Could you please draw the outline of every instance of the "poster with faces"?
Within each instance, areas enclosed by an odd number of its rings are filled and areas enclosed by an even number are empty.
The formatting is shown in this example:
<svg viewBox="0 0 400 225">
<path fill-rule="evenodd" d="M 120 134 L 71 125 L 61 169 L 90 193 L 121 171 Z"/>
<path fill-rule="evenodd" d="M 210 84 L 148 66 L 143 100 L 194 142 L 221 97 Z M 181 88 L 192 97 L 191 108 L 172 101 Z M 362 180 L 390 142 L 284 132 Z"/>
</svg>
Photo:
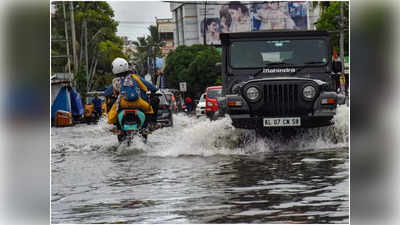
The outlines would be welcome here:
<svg viewBox="0 0 400 225">
<path fill-rule="evenodd" d="M 245 32 L 265 30 L 276 30 L 280 29 L 291 30 L 307 30 L 307 8 L 308 6 L 306 2 L 276 2 L 254 3 L 239 2 L 231 3 L 228 2 L 224 4 L 201 4 L 197 5 L 197 10 L 199 34 L 199 39 L 200 43 L 204 43 L 204 37 L 206 40 L 206 44 L 213 45 L 220 45 L 219 33 L 224 33 Z"/>
</svg>

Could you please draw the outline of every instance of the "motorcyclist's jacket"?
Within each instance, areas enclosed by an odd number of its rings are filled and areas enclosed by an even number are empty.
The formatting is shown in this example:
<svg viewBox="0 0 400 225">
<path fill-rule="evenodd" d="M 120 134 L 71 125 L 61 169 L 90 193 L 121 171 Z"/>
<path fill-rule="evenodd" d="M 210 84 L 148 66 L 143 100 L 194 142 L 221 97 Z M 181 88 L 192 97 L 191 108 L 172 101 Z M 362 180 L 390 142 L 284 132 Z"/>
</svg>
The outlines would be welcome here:
<svg viewBox="0 0 400 225">
<path fill-rule="evenodd" d="M 144 113 L 149 114 L 153 114 L 154 112 L 151 106 L 147 101 L 146 93 L 148 90 L 152 91 L 156 91 L 157 89 L 156 87 L 135 74 L 133 74 L 120 79 L 120 90 L 113 90 L 120 93 L 120 99 L 118 108 L 136 108 L 141 109 Z M 108 114 L 108 123 L 112 124 L 116 123 L 117 119 L 117 106 L 115 103 Z"/>
</svg>

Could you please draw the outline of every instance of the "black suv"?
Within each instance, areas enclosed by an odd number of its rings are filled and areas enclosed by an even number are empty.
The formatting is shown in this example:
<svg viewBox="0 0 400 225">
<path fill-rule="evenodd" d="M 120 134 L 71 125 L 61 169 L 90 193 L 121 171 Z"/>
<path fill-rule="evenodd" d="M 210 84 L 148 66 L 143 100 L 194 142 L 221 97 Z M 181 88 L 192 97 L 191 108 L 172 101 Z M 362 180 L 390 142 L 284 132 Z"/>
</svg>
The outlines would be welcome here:
<svg viewBox="0 0 400 225">
<path fill-rule="evenodd" d="M 276 127 L 317 127 L 331 125 L 332 119 L 336 112 L 337 104 L 343 104 L 345 96 L 337 93 L 337 72 L 341 71 L 341 63 L 337 61 L 332 61 L 332 49 L 328 32 L 310 31 L 270 31 L 268 32 L 224 33 L 220 35 L 222 46 L 222 64 L 218 64 L 217 69 L 222 73 L 223 86 L 222 97 L 218 99 L 221 112 L 229 114 L 235 127 L 249 129 L 259 129 L 263 130 Z"/>
</svg>

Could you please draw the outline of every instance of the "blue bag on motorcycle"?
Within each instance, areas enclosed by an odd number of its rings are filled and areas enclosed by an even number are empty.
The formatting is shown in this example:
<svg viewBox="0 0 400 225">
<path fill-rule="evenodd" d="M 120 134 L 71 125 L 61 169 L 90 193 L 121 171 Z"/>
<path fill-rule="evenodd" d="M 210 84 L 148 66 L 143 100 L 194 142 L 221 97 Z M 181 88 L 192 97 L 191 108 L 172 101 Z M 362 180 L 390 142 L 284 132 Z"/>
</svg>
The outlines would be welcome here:
<svg viewBox="0 0 400 225">
<path fill-rule="evenodd" d="M 121 87 L 121 92 L 124 96 L 126 101 L 137 101 L 140 93 L 140 89 L 138 85 L 134 79 L 133 80 L 132 76 L 127 76 L 123 81 Z"/>
</svg>

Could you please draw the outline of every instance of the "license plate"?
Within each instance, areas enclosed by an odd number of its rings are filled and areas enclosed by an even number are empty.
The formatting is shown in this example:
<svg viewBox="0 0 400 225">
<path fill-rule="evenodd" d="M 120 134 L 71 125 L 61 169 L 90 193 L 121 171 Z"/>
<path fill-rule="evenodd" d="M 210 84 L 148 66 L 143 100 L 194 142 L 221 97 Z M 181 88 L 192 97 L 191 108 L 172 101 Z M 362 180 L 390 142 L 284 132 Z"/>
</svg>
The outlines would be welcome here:
<svg viewBox="0 0 400 225">
<path fill-rule="evenodd" d="M 299 117 L 286 117 L 284 118 L 264 118 L 263 121 L 264 127 L 288 127 L 297 126 L 301 126 L 301 118 Z"/>
</svg>

